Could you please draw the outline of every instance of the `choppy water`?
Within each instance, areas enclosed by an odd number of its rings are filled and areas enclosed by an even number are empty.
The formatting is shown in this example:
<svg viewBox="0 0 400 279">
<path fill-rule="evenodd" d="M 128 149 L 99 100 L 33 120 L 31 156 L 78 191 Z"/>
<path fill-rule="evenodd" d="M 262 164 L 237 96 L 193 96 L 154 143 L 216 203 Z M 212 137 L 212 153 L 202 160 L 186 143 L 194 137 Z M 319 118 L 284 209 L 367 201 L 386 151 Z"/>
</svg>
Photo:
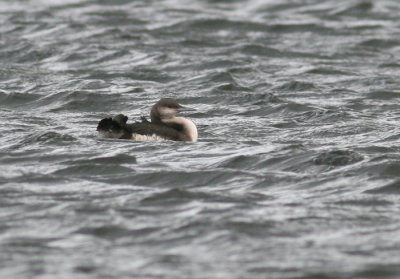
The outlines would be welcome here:
<svg viewBox="0 0 400 279">
<path fill-rule="evenodd" d="M 0 278 L 313 278 L 400 278 L 400 127 L 400 59 L 400 4 L 397 0 L 363 1 L 322 1 L 318 0 L 278 1 L 229 1 L 67 0 L 2 1 L 0 5 Z M 200 141 L 194 144 L 169 142 L 151 143 L 98 139 L 95 129 L 98 121 L 109 114 L 125 113 L 133 120 L 148 114 L 149 107 L 161 97 L 173 97 L 198 111 L 188 115 L 199 127 Z"/>
</svg>

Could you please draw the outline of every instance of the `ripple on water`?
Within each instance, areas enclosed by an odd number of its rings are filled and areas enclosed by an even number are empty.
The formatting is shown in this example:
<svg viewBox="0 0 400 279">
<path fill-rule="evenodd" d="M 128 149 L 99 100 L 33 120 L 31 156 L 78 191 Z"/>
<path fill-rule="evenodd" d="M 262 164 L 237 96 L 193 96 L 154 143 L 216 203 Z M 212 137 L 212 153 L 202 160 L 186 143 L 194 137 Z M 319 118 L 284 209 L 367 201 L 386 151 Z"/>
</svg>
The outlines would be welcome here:
<svg viewBox="0 0 400 279">
<path fill-rule="evenodd" d="M 114 154 L 116 155 L 106 156 L 96 156 L 91 158 L 87 158 L 74 160 L 69 162 L 69 164 L 77 165 L 82 164 L 89 164 L 106 165 L 110 165 L 131 164 L 136 164 L 137 162 L 136 157 L 128 154 Z"/>
<path fill-rule="evenodd" d="M 37 145 L 42 146 L 62 146 L 69 145 L 74 142 L 78 142 L 78 138 L 75 137 L 69 134 L 52 131 L 41 131 L 43 132 L 38 132 L 24 136 L 24 137 L 16 142 L 11 144 L 8 149 L 12 150 L 33 147 Z"/>
<path fill-rule="evenodd" d="M 400 179 L 397 179 L 397 180 L 390 182 L 385 185 L 374 188 L 375 189 L 366 190 L 365 193 L 374 194 L 398 195 L 400 194 Z M 400 170 L 399 168 L 398 171 Z"/>
<path fill-rule="evenodd" d="M 311 82 L 297 81 L 290 81 L 274 88 L 274 90 L 283 91 L 287 91 L 291 92 L 296 91 L 305 91 L 316 90 L 317 88 L 315 84 Z"/>
<path fill-rule="evenodd" d="M 9 92 L 0 90 L 0 101 L 2 106 L 6 106 L 10 107 L 11 106 L 16 107 L 28 104 L 37 100 L 43 97 L 39 94 L 29 93 L 13 92 Z"/>
<path fill-rule="evenodd" d="M 86 164 L 82 163 L 83 164 L 72 165 L 74 166 L 63 167 L 53 172 L 52 175 L 61 176 L 68 176 L 70 175 L 76 177 L 81 177 L 102 176 L 113 175 L 117 174 L 117 175 L 129 173 L 133 172 L 132 168 L 120 165 L 114 165 L 94 164 L 90 163 Z"/>
<path fill-rule="evenodd" d="M 336 10 L 331 12 L 330 15 L 339 16 L 349 16 L 362 17 L 370 15 L 374 7 L 374 3 L 370 1 L 360 1 L 357 3 L 350 3 L 337 8 Z"/>
<path fill-rule="evenodd" d="M 259 44 L 246 44 L 242 46 L 241 45 L 238 49 L 236 46 L 237 51 L 244 54 L 249 55 L 263 56 L 270 57 L 279 57 L 283 55 L 281 51 L 277 49 L 263 45 Z"/>
<path fill-rule="evenodd" d="M 356 163 L 363 160 L 363 156 L 359 154 L 356 152 L 349 150 L 332 150 L 330 151 L 324 152 L 320 154 L 316 157 L 314 159 L 314 163 L 317 165 L 342 166 L 343 166 Z"/>
</svg>

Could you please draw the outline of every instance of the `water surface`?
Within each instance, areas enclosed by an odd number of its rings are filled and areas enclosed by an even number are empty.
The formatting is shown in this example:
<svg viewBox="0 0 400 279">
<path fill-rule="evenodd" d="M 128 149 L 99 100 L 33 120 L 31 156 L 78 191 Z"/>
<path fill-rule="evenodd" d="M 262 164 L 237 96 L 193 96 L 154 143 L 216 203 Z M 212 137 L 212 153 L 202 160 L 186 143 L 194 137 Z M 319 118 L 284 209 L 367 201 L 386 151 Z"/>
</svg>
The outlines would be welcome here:
<svg viewBox="0 0 400 279">
<path fill-rule="evenodd" d="M 0 6 L 0 221 L 0 278 L 280 278 L 284 279 L 335 278 L 400 278 L 400 220 L 400 134 L 399 121 L 400 75 L 399 4 L 396 0 L 368 1 L 279 1 L 167 0 L 161 1 L 129 0 L 2 1 Z M 187 115 L 199 128 L 199 142 L 193 144 L 176 142 L 149 143 L 98 139 L 95 129 L 98 121 L 106 116 L 124 112 L 132 122 L 149 113 L 149 109 L 160 97 L 172 97 L 197 110 Z"/>
</svg>

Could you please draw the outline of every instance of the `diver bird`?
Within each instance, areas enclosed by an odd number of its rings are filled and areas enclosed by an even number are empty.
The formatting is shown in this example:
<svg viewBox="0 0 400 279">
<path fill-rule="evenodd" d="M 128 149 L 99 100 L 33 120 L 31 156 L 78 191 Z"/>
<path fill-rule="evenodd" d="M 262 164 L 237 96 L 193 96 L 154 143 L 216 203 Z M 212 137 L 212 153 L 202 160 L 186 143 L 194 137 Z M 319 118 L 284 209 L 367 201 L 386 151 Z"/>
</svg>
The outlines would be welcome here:
<svg viewBox="0 0 400 279">
<path fill-rule="evenodd" d="M 153 141 L 162 140 L 185 141 L 196 142 L 198 138 L 197 126 L 192 121 L 180 116 L 177 116 L 178 112 L 189 109 L 179 104 L 176 100 L 169 98 L 163 98 L 151 107 L 150 117 L 151 121 L 148 121 L 145 117 L 141 117 L 141 122 L 137 122 L 127 125 L 128 117 L 122 114 L 119 114 L 111 118 L 104 118 L 98 123 L 97 130 L 102 137 L 107 138 L 128 139 L 138 141 Z"/>
</svg>

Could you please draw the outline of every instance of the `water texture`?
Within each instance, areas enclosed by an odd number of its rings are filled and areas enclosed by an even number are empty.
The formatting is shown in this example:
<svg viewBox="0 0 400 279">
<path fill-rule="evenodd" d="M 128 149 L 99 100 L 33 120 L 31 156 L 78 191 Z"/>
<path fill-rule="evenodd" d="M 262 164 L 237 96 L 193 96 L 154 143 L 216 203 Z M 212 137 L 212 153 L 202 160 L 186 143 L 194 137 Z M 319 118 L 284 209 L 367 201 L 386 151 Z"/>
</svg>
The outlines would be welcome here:
<svg viewBox="0 0 400 279">
<path fill-rule="evenodd" d="M 400 2 L 396 0 L 365 1 L 301 0 L 266 1 L 260 0 L 155 1 L 143 0 L 1 0 L 0 8 L 0 278 L 90 278 L 185 278 L 374 279 L 400 278 L 400 78 Z M 177 142 L 150 143 L 98 139 L 95 126 L 102 117 L 124 112 L 132 122 L 149 113 L 149 109 L 160 97 L 172 97 L 197 110 L 187 115 L 199 128 L 199 142 L 193 144 Z"/>
</svg>

